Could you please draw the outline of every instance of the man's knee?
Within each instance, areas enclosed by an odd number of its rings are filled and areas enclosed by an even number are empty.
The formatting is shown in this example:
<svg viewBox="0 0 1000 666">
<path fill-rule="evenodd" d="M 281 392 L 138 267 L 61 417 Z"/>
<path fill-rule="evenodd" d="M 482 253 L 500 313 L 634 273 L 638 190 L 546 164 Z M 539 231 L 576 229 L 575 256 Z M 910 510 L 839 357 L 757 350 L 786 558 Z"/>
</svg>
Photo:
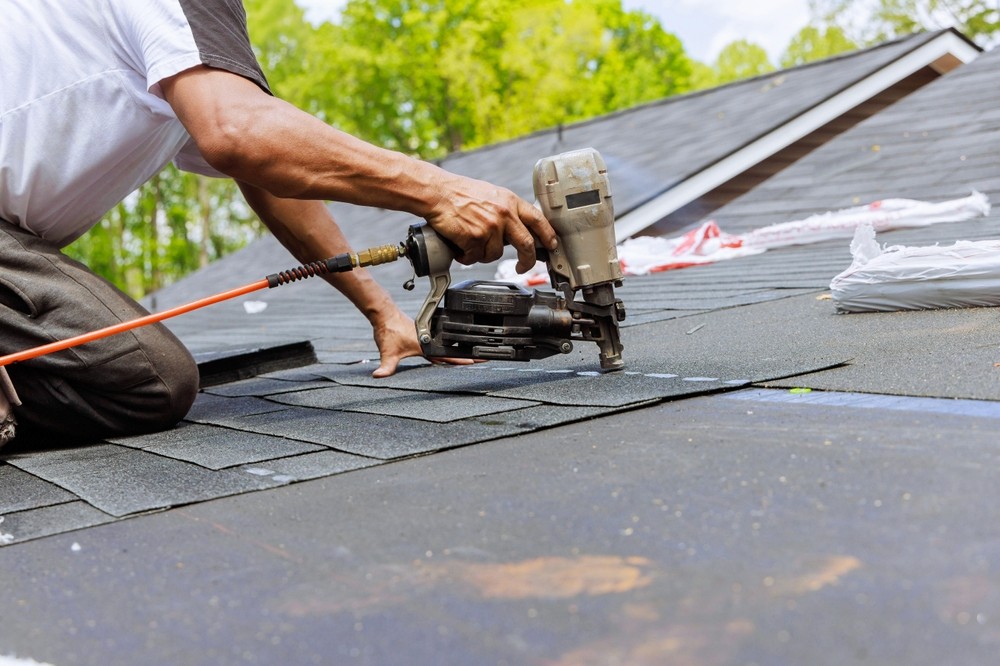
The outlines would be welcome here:
<svg viewBox="0 0 1000 666">
<path fill-rule="evenodd" d="M 10 366 L 10 375 L 21 397 L 22 405 L 15 410 L 15 415 L 29 431 L 48 436 L 57 435 L 81 443 L 112 436 L 146 434 L 171 428 L 184 418 L 196 398 L 200 385 L 198 368 L 190 353 L 171 335 L 162 336 L 151 330 L 154 339 L 128 353 L 99 365 L 67 372 L 47 372 L 44 368 L 16 365 Z"/>
<path fill-rule="evenodd" d="M 145 387 L 138 387 L 134 399 L 144 407 L 146 413 L 138 418 L 132 429 L 149 432 L 166 429 L 173 426 L 186 416 L 192 405 L 200 388 L 200 378 L 197 366 L 192 356 L 178 341 L 175 345 L 160 345 L 154 351 L 147 350 L 155 381 Z M 123 397 L 123 401 L 130 402 L 130 398 Z M 145 388 L 149 388 L 149 393 L 145 393 Z"/>
<path fill-rule="evenodd" d="M 169 396 L 169 406 L 164 427 L 171 427 L 186 416 L 190 410 L 201 386 L 201 378 L 198 372 L 198 366 L 185 348 L 182 354 L 177 354 L 176 358 L 172 359 L 167 368 L 160 374 Z"/>
</svg>

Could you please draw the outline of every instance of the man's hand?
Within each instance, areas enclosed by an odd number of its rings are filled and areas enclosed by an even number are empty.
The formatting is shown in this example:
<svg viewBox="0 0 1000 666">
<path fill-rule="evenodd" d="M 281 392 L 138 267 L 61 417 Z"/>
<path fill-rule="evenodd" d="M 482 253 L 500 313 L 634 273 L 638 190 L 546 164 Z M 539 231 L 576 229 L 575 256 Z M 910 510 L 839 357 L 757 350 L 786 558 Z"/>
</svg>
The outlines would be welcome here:
<svg viewBox="0 0 1000 666">
<path fill-rule="evenodd" d="M 535 236 L 546 249 L 556 249 L 557 240 L 555 232 L 539 210 L 509 190 L 481 181 L 449 174 L 440 184 L 441 196 L 425 219 L 441 235 L 460 248 L 464 253 L 455 259 L 464 264 L 495 261 L 502 255 L 504 245 L 510 243 L 518 252 L 517 272 L 524 273 L 536 264 Z"/>
<path fill-rule="evenodd" d="M 13 408 L 21 404 L 16 392 L 4 367 L 0 366 L 0 447 L 12 440 L 15 435 L 16 420 L 13 413 Z"/>
<path fill-rule="evenodd" d="M 376 344 L 380 353 L 380 365 L 371 375 L 376 378 L 385 378 L 394 374 L 400 361 L 405 358 L 417 356 L 422 356 L 422 351 L 416 336 L 414 321 L 396 308 L 388 317 L 373 324 L 373 332 Z M 478 362 L 471 359 L 427 359 L 434 363 L 447 363 L 457 365 L 466 365 Z"/>
</svg>

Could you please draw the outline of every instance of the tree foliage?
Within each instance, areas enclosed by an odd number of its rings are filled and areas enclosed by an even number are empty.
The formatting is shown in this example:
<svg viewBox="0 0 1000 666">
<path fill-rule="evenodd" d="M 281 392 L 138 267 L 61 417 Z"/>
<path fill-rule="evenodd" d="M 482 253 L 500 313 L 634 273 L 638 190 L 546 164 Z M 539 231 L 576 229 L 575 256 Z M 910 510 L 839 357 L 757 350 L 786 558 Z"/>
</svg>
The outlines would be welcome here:
<svg viewBox="0 0 1000 666">
<path fill-rule="evenodd" d="M 304 96 L 291 100 L 344 129 L 380 145 L 429 158 L 506 139 L 689 90 L 690 63 L 679 41 L 645 13 L 623 11 L 620 0 L 383 0 L 349 0 L 339 23 L 319 26 L 319 43 L 308 52 L 307 81 L 295 86 Z"/>
<path fill-rule="evenodd" d="M 840 27 L 846 36 L 857 43 L 870 45 L 915 32 L 953 27 L 983 46 L 995 44 L 1000 37 L 1000 7 L 995 0 L 810 0 L 811 10 L 817 24 Z"/>
<path fill-rule="evenodd" d="M 746 40 L 737 40 L 724 47 L 717 57 L 714 68 L 719 84 L 752 77 L 774 71 L 775 67 L 770 61 L 764 48 Z"/>
<path fill-rule="evenodd" d="M 624 108 L 691 89 L 693 65 L 677 39 L 646 13 L 624 10 L 620 0 L 348 0 L 338 22 L 311 25 L 293 0 L 245 0 L 250 36 L 274 93 L 330 124 L 379 145 L 429 159 Z M 66 250 L 137 297 L 235 249 L 262 231 L 230 181 L 199 178 L 169 167 L 110 212 L 97 227 Z"/>
<path fill-rule="evenodd" d="M 781 68 L 788 68 L 831 57 L 839 54 L 857 49 L 858 45 L 844 34 L 843 29 L 838 26 L 819 27 L 807 25 L 798 32 L 792 39 L 780 59 Z"/>
<path fill-rule="evenodd" d="M 67 248 L 66 253 L 82 262 L 136 298 L 162 287 L 179 277 L 241 247 L 261 232 L 262 225 L 251 216 L 248 207 L 235 195 L 236 189 L 231 181 L 207 178 L 178 171 L 175 167 L 169 166 L 105 215 L 97 226 Z"/>
</svg>

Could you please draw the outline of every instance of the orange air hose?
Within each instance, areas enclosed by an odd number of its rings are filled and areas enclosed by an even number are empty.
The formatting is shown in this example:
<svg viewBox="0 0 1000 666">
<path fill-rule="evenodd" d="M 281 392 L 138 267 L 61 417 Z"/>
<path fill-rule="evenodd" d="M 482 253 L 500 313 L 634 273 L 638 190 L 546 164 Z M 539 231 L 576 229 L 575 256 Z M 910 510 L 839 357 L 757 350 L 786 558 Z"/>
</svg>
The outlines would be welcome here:
<svg viewBox="0 0 1000 666">
<path fill-rule="evenodd" d="M 46 355 L 158 322 L 198 309 L 260 290 L 275 287 L 322 274 L 351 271 L 355 267 L 375 265 L 394 261 L 405 254 L 401 246 L 385 245 L 355 253 L 345 253 L 325 260 L 312 262 L 295 268 L 270 275 L 256 282 L 166 310 L 69 338 L 0 357 L 0 367 Z"/>
<path fill-rule="evenodd" d="M 0 357 L 0 367 L 14 363 L 28 360 L 104 338 L 164 320 L 203 307 L 269 287 L 267 278 L 254 283 L 164 311 L 110 326 L 70 338 Z"/>
</svg>

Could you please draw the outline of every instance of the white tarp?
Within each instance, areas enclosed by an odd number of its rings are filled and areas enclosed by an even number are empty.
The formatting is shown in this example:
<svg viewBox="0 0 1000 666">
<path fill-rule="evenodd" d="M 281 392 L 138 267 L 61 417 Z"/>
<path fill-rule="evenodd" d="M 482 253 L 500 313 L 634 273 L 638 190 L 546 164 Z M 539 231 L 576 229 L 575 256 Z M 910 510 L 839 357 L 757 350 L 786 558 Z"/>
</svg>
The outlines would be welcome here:
<svg viewBox="0 0 1000 666">
<path fill-rule="evenodd" d="M 849 268 L 834 278 L 831 284 L 831 293 L 838 312 L 878 312 L 904 310 L 996 306 L 1000 305 L 1000 240 L 960 241 L 948 246 L 911 247 L 902 246 L 880 247 L 875 238 L 875 232 L 871 224 L 859 228 L 851 244 L 853 263 Z"/>
<path fill-rule="evenodd" d="M 862 206 L 812 216 L 805 219 L 771 225 L 739 235 L 726 233 L 713 221 L 706 222 L 699 227 L 675 238 L 638 237 L 630 239 L 617 247 L 624 275 L 639 275 L 676 269 L 757 254 L 773 248 L 814 243 L 837 238 L 851 238 L 860 226 L 867 225 L 880 232 L 903 228 L 918 227 L 939 223 L 961 221 L 988 214 L 990 209 L 988 197 L 974 191 L 969 197 L 937 203 L 931 203 L 905 199 L 886 199 Z M 497 279 L 530 286 L 548 284 L 548 277 L 544 264 L 539 263 L 528 273 L 521 275 L 516 274 L 514 260 L 500 262 L 496 275 Z"/>
</svg>

